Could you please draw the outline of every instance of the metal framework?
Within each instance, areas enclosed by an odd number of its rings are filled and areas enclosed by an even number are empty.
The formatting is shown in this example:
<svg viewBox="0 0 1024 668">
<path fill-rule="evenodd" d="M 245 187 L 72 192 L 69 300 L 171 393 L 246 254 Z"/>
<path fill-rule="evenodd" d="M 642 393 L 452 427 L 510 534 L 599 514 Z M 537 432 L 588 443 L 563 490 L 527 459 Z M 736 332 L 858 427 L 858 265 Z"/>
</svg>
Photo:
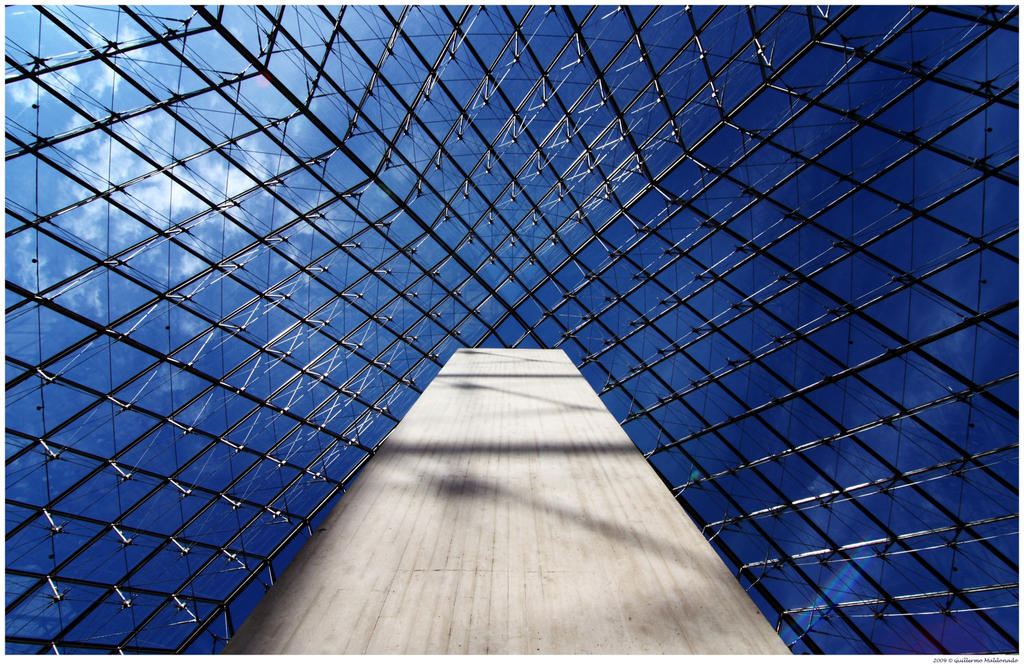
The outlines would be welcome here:
<svg viewBox="0 0 1024 668">
<path fill-rule="evenodd" d="M 6 652 L 213 652 L 219 650 L 454 349 L 476 345 L 564 347 L 794 652 L 1016 652 L 1018 648 L 1017 265 L 1018 8 L 1014 7 L 490 7 L 136 7 L 14 6 L 6 9 L 6 384 Z"/>
</svg>

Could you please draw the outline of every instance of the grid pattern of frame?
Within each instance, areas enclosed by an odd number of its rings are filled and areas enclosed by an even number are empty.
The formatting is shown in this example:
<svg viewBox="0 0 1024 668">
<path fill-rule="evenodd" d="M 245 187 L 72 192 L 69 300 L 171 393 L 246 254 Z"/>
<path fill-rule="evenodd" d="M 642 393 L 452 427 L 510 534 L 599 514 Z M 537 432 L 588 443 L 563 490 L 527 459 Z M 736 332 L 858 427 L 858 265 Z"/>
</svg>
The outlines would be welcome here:
<svg viewBox="0 0 1024 668">
<path fill-rule="evenodd" d="M 1018 650 L 1017 255 L 1017 7 L 492 7 L 11 7 L 6 10 L 6 652 L 217 652 L 456 347 L 564 347 L 794 652 L 980 652 Z"/>
</svg>

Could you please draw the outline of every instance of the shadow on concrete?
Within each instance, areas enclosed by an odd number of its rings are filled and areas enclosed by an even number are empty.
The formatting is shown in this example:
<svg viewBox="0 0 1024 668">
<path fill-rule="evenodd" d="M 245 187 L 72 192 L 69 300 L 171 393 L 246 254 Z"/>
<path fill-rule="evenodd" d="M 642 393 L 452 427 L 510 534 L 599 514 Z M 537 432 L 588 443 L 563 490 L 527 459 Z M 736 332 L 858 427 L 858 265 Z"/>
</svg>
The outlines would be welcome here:
<svg viewBox="0 0 1024 668">
<path fill-rule="evenodd" d="M 501 349 L 458 349 L 455 354 L 505 358 L 511 361 L 507 362 L 521 364 L 525 361 L 540 363 L 564 365 L 568 358 L 561 358 L 543 355 L 539 354 L 535 356 L 511 355 L 500 352 Z M 528 352 L 528 349 L 516 349 L 522 352 Z"/>
<path fill-rule="evenodd" d="M 545 456 L 562 455 L 642 456 L 641 452 L 625 437 L 619 442 L 592 443 L 520 443 L 478 442 L 463 444 L 439 444 L 407 443 L 398 438 L 390 438 L 381 445 L 379 458 L 388 453 L 454 455 L 484 454 L 491 455 L 541 455 Z"/>
<path fill-rule="evenodd" d="M 679 562 L 688 556 L 686 546 L 678 543 L 670 543 L 640 532 L 632 525 L 622 524 L 594 516 L 593 512 L 583 508 L 557 504 L 531 496 L 519 494 L 493 481 L 466 474 L 462 475 L 435 475 L 425 480 L 426 484 L 431 484 L 443 495 L 459 498 L 476 497 L 482 500 L 488 498 L 506 498 L 515 503 L 531 507 L 536 511 L 576 523 L 586 529 L 612 540 L 631 546 L 643 545 L 645 549 L 654 551 L 667 560 Z"/>
<path fill-rule="evenodd" d="M 577 373 L 570 374 L 518 372 L 514 373 L 447 373 L 441 372 L 435 377 L 440 379 L 459 378 L 506 378 L 510 379 L 517 378 L 529 379 L 544 378 L 579 379 L 583 378 Z"/>
<path fill-rule="evenodd" d="M 575 403 L 554 399 L 549 396 L 513 390 L 507 387 L 500 387 L 463 381 L 449 383 L 439 386 L 470 392 L 482 391 L 495 392 L 517 397 L 529 399 L 533 401 L 552 404 L 553 408 L 558 406 L 557 410 L 569 409 L 590 412 L 603 413 L 607 412 L 607 408 L 598 400 L 597 405 L 591 405 Z M 534 379 L 540 376 L 533 376 L 507 375 L 507 379 L 524 378 Z M 536 408 L 530 408 L 526 410 L 532 411 Z M 468 377 L 481 377 L 472 375 Z"/>
</svg>

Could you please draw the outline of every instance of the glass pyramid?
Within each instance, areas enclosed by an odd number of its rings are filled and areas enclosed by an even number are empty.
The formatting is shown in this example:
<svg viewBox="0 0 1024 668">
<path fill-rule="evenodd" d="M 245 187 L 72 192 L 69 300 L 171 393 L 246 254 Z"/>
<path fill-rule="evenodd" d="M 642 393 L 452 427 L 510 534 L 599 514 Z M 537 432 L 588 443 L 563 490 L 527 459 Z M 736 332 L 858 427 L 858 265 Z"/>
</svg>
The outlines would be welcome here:
<svg viewBox="0 0 1024 668">
<path fill-rule="evenodd" d="M 357 7 L 14 6 L 6 8 L 6 652 L 218 652 L 456 347 L 561 347 L 568 354 L 794 653 L 1015 652 L 1018 646 L 1018 7 L 597 6 Z"/>
</svg>

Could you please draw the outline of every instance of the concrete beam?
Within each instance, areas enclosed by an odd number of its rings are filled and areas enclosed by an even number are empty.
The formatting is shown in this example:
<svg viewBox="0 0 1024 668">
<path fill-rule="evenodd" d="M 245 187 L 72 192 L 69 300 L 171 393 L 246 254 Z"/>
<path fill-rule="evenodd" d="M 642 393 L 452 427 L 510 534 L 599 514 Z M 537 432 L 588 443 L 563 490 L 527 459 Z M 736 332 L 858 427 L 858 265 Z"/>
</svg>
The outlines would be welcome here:
<svg viewBox="0 0 1024 668">
<path fill-rule="evenodd" d="M 788 650 L 562 350 L 464 349 L 457 351 L 387 439 L 375 457 L 228 644 L 224 653 L 699 653 L 788 654 Z"/>
</svg>

